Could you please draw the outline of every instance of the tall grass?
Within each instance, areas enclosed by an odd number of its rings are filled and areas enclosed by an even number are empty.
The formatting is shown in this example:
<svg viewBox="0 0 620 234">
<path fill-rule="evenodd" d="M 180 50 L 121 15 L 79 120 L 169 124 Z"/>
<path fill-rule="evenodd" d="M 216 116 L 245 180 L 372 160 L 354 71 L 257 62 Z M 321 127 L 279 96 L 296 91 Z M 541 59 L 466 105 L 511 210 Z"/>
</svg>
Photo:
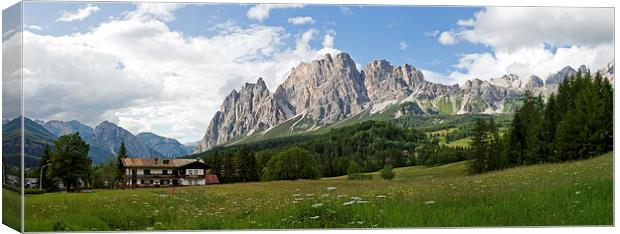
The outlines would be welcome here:
<svg viewBox="0 0 620 234">
<path fill-rule="evenodd" d="M 26 231 L 81 230 L 153 230 L 236 229 L 350 228 L 397 227 L 455 227 L 480 226 L 613 225 L 613 187 L 612 154 L 608 154 L 584 161 L 523 167 L 473 176 L 464 176 L 465 164 L 461 162 L 432 168 L 414 167 L 396 169 L 396 179 L 389 181 L 380 179 L 375 172 L 373 181 L 350 181 L 343 177 L 318 180 L 281 181 L 178 188 L 173 195 L 169 189 L 113 190 L 71 194 L 61 193 L 26 196 Z"/>
</svg>

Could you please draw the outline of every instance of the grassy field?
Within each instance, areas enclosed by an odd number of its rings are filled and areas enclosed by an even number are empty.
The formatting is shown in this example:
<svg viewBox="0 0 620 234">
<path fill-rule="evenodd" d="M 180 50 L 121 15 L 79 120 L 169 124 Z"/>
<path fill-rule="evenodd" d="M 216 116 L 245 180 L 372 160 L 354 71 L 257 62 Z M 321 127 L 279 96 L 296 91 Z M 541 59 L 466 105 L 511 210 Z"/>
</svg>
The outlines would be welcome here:
<svg viewBox="0 0 620 234">
<path fill-rule="evenodd" d="M 16 230 L 21 230 L 21 204 L 20 193 L 16 192 L 17 191 L 10 190 L 3 188 L 2 193 L 2 220 L 4 224 Z"/>
<path fill-rule="evenodd" d="M 373 181 L 348 181 L 345 177 L 327 178 L 319 180 L 282 181 L 178 188 L 173 195 L 170 189 L 114 190 L 70 194 L 56 193 L 26 196 L 26 231 L 81 230 L 122 230 L 261 229 L 411 227 L 518 226 L 577 225 L 613 225 L 613 157 L 611 153 L 588 160 L 558 164 L 537 165 L 472 176 L 465 175 L 466 162 L 462 162 L 430 168 L 420 166 L 396 169 L 396 178 L 391 181 L 380 180 L 375 172 Z"/>
</svg>

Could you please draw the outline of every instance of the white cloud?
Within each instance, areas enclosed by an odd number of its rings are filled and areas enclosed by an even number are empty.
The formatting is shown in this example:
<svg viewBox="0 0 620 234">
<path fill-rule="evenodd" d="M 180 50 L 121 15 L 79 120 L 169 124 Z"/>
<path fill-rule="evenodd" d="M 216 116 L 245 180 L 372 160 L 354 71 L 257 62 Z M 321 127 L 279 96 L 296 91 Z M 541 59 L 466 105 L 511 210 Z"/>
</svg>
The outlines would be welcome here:
<svg viewBox="0 0 620 234">
<path fill-rule="evenodd" d="M 470 18 L 470 19 L 463 20 L 463 19 L 457 21 L 457 25 L 460 26 L 474 26 L 474 22 L 475 22 L 474 20 Z"/>
<path fill-rule="evenodd" d="M 458 29 L 453 29 L 440 33 L 438 40 L 441 44 L 448 45 L 454 44 L 464 41 L 481 44 L 489 47 L 492 52 L 463 54 L 454 66 L 458 70 L 451 72 L 448 76 L 460 82 L 474 78 L 486 79 L 493 78 L 512 73 L 522 76 L 536 75 L 544 77 L 559 70 L 565 66 L 571 66 L 575 68 L 583 64 L 593 69 L 599 69 L 613 58 L 613 8 L 573 8 L 551 7 L 490 7 L 475 13 L 473 18 L 457 21 Z"/>
<path fill-rule="evenodd" d="M 299 4 L 258 4 L 251 8 L 250 8 L 246 14 L 248 18 L 261 21 L 265 19 L 269 18 L 271 9 L 276 9 L 297 8 L 301 8 L 305 5 Z"/>
<path fill-rule="evenodd" d="M 437 37 L 438 34 L 439 36 L 440 31 L 438 30 L 433 30 L 435 31 L 425 32 L 424 35 L 426 36 L 433 37 Z"/>
<path fill-rule="evenodd" d="M 326 34 L 324 37 L 323 43 L 322 44 L 324 48 L 333 48 L 334 44 L 334 39 L 336 38 L 330 34 Z"/>
<path fill-rule="evenodd" d="M 43 29 L 41 26 L 35 25 L 29 25 L 25 27 L 32 30 L 34 30 L 39 31 Z"/>
<path fill-rule="evenodd" d="M 127 13 L 127 18 L 144 19 L 142 20 L 157 19 L 166 22 L 174 21 L 175 17 L 173 13 L 176 10 L 185 6 L 184 4 L 174 3 L 136 3 L 136 9 L 133 11 Z"/>
<path fill-rule="evenodd" d="M 63 12 L 61 16 L 60 17 L 55 20 L 57 21 L 69 22 L 76 21 L 81 21 L 83 20 L 92 14 L 101 10 L 96 5 L 89 4 L 85 7 L 79 9 L 73 12 L 66 12 L 68 11 Z"/>
<path fill-rule="evenodd" d="M 490 7 L 476 13 L 472 19 L 457 21 L 458 26 L 469 26 L 454 34 L 472 43 L 479 43 L 490 46 L 500 50 L 513 50 L 528 46 L 538 46 L 543 43 L 554 47 L 575 45 L 580 46 L 598 44 L 613 41 L 613 8 L 579 8 L 557 7 Z"/>
<path fill-rule="evenodd" d="M 352 10 L 348 7 L 340 7 L 341 14 L 345 16 L 349 16 L 353 15 L 353 14 Z"/>
<path fill-rule="evenodd" d="M 92 28 L 87 32 L 61 36 L 45 36 L 25 31 L 24 42 L 24 67 L 31 71 L 24 76 L 26 108 L 30 117 L 41 119 L 76 119 L 92 126 L 104 120 L 112 121 L 134 133 L 147 131 L 178 139 L 183 142 L 196 141 L 202 137 L 212 117 L 226 95 L 246 82 L 254 82 L 261 75 L 272 91 L 287 77 L 290 70 L 302 61 L 309 61 L 327 53 L 339 53 L 334 47 L 334 33 L 330 32 L 323 37 L 323 48 L 311 48 L 310 43 L 320 35 L 320 31 L 312 29 L 298 35 L 292 35 L 281 27 L 257 25 L 241 26 L 228 23 L 226 27 L 220 27 L 213 36 L 188 36 L 170 29 L 165 21 L 171 17 L 138 17 L 139 14 L 129 12 L 127 17 L 110 20 Z M 293 47 L 286 46 L 283 41 L 292 36 L 298 41 Z"/>
<path fill-rule="evenodd" d="M 554 52 L 542 46 L 538 47 L 526 47 L 513 51 L 498 51 L 491 53 L 480 53 L 466 54 L 462 56 L 454 67 L 460 71 L 451 72 L 448 76 L 460 82 L 474 78 L 487 79 L 499 77 L 505 74 L 516 74 L 521 77 L 525 77 L 533 74 L 544 78 L 552 73 L 556 72 L 566 66 L 570 66 L 576 68 L 583 64 L 594 70 L 600 69 L 613 58 L 613 44 L 609 43 L 605 43 L 597 46 L 574 46 L 563 48 L 559 48 Z"/>
<path fill-rule="evenodd" d="M 420 69 L 424 76 L 425 80 L 436 83 L 446 84 L 450 85 L 455 84 L 459 81 L 457 80 L 456 80 L 452 77 L 451 76 L 443 75 L 439 73 L 428 70 L 422 69 Z"/>
<path fill-rule="evenodd" d="M 315 20 L 311 17 L 307 16 L 303 17 L 299 16 L 300 17 L 293 17 L 288 19 L 288 23 L 294 25 L 312 24 L 316 23 L 315 22 Z"/>
<path fill-rule="evenodd" d="M 438 41 L 443 45 L 453 45 L 457 43 L 457 39 L 455 33 L 451 31 L 444 31 L 439 34 Z"/>
<path fill-rule="evenodd" d="M 406 50 L 408 48 L 408 44 L 404 42 L 400 42 L 399 45 L 400 49 L 402 50 Z"/>
</svg>

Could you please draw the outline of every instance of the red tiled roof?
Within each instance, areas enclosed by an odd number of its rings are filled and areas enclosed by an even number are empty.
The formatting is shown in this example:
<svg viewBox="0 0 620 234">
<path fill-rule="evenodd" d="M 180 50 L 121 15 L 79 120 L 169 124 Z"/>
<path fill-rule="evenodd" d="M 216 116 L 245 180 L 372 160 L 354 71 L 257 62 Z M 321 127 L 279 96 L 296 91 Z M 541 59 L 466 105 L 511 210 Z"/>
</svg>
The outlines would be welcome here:
<svg viewBox="0 0 620 234">
<path fill-rule="evenodd" d="M 196 159 L 157 159 L 151 158 L 123 158 L 122 161 L 124 167 L 151 167 L 170 168 L 174 168 L 183 166 L 197 161 Z M 205 163 L 201 158 L 198 162 Z M 164 160 L 168 160 L 167 164 L 164 163 Z"/>
<path fill-rule="evenodd" d="M 215 175 L 211 174 L 207 174 L 205 177 L 206 181 L 206 184 L 218 184 L 220 183 L 218 177 Z"/>
</svg>

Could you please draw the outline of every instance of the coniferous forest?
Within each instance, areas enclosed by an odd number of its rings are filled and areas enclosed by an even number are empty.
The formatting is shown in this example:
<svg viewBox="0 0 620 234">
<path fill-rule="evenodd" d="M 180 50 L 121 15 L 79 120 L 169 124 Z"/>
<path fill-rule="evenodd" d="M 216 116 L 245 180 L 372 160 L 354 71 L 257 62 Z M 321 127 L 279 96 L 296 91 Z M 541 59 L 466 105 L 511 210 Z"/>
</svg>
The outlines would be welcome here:
<svg viewBox="0 0 620 234">
<path fill-rule="evenodd" d="M 508 131 L 504 136 L 500 136 L 493 120 L 487 121 L 479 119 L 473 132 L 473 142 L 471 146 L 469 173 L 479 173 L 523 165 L 528 165 L 549 162 L 559 162 L 584 159 L 599 155 L 613 150 L 613 89 L 609 81 L 597 73 L 593 76 L 588 72 L 584 73 L 578 72 L 575 76 L 569 77 L 560 84 L 556 93 L 552 94 L 545 100 L 539 96 L 533 96 L 530 92 L 524 99 L 524 104 L 514 115 Z"/>
</svg>

